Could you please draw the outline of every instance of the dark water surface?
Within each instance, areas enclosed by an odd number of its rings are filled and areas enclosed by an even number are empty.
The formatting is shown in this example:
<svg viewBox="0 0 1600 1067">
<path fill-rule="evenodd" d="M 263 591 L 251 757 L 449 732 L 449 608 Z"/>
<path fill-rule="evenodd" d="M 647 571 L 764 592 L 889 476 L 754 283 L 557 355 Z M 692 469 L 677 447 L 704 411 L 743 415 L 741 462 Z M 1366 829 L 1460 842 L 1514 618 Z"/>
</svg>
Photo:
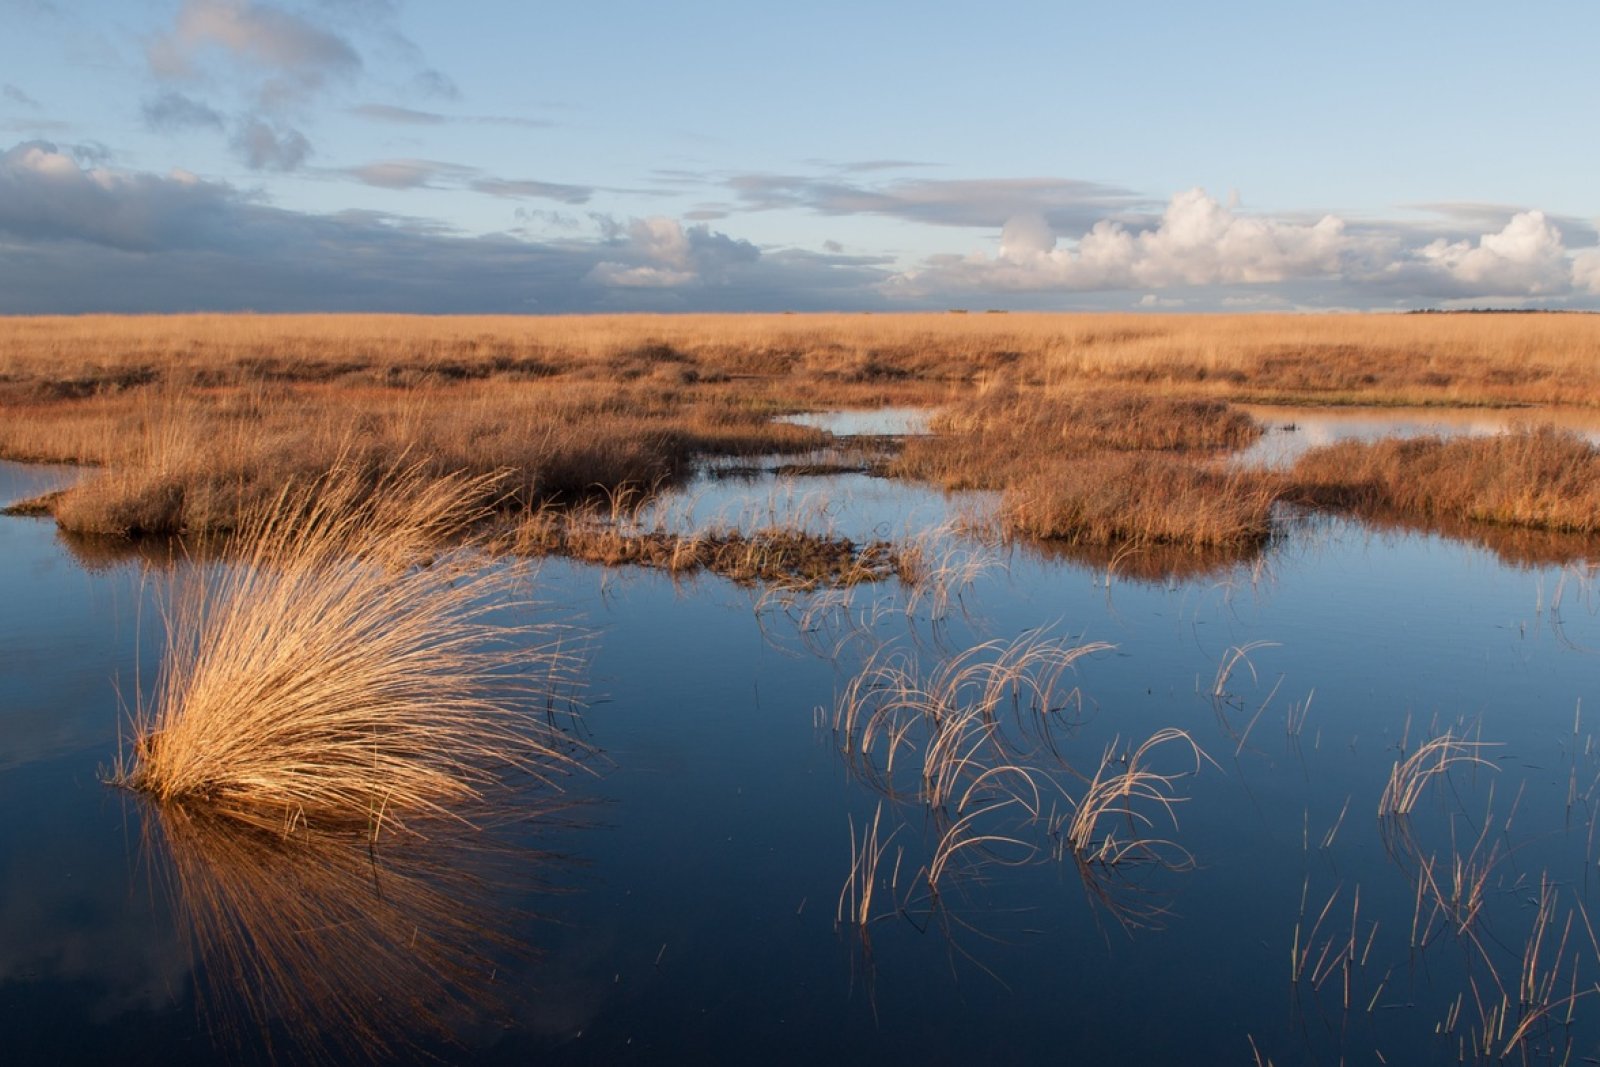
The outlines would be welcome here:
<svg viewBox="0 0 1600 1067">
<path fill-rule="evenodd" d="M 1497 1059 L 1582 1062 L 1600 1054 L 1600 969 L 1594 819 L 1600 761 L 1600 594 L 1581 567 L 1525 566 L 1435 535 L 1374 533 L 1346 521 L 1310 520 L 1258 560 L 1216 561 L 1162 578 L 1164 567 L 1000 553 L 948 605 L 891 587 L 860 588 L 846 597 L 784 601 L 713 579 L 680 584 L 661 574 L 545 562 L 534 583 L 542 614 L 594 634 L 582 733 L 598 753 L 565 787 L 569 811 L 534 819 L 527 844 L 554 853 L 506 883 L 501 929 L 532 951 L 507 953 L 481 1009 L 453 1015 L 454 1045 L 408 1029 L 406 1013 L 352 999 L 390 1043 L 386 1058 L 467 1062 L 996 1062 L 1255 1063 L 1342 1063 L 1444 1063 Z M 0 1025 L 12 1064 L 350 1060 L 362 1041 L 322 1043 L 287 1009 L 251 1013 L 248 969 L 206 950 L 172 899 L 174 849 L 150 834 L 143 805 L 101 784 L 98 771 L 116 758 L 120 707 L 152 683 L 160 657 L 159 566 L 76 557 L 46 521 L 0 520 Z M 836 699 L 875 650 L 901 648 L 924 675 L 977 645 L 1042 631 L 1065 647 L 1104 641 L 1065 678 L 1083 697 L 1052 729 L 1057 755 L 1023 753 L 1054 794 L 1033 826 L 1011 812 L 976 825 L 1030 844 L 964 848 L 930 894 L 922 874 L 949 823 L 908 791 L 889 798 L 847 760 L 831 727 Z M 1185 729 L 1211 760 L 1173 783 L 1178 826 L 1149 804 L 1150 831 L 1194 857 L 1189 871 L 1143 862 L 1107 869 L 1055 858 L 1045 818 L 1082 796 L 1100 764 L 1166 727 Z M 813 485 L 851 528 L 942 521 L 950 506 L 938 496 L 863 477 Z M 1378 803 L 1395 760 L 1450 728 L 1483 760 L 1432 782 L 1410 818 L 1379 820 Z M 331 942 L 298 909 L 319 883 L 291 884 L 267 870 L 239 875 L 257 923 L 280 911 L 310 976 L 340 969 L 314 955 Z M 887 847 L 866 932 L 835 921 L 857 838 L 878 810 Z M 1462 924 L 1433 906 L 1429 878 L 1448 899 L 1458 859 L 1479 908 Z M 0 464 L 0 499 L 23 497 L 57 474 Z M 1543 892 L 1549 913 L 1532 969 L 1535 1005 L 1522 1007 L 1521 979 Z M 1167 747 L 1153 765 L 1174 776 L 1195 766 Z M 1250 651 L 1219 686 L 1218 670 L 1238 647 Z M 1512 1043 L 1519 1021 L 1544 1006 L 1525 1041 Z M 202 846 L 211 871 L 238 872 Z"/>
</svg>

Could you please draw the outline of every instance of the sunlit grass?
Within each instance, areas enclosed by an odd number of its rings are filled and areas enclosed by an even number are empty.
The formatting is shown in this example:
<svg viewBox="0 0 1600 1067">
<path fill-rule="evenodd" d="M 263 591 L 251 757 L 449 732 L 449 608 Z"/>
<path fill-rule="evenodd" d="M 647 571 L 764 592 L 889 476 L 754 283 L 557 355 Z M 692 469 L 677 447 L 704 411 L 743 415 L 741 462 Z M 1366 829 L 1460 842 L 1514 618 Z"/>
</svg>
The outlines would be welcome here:
<svg viewBox="0 0 1600 1067">
<path fill-rule="evenodd" d="M 222 553 L 224 562 L 192 571 L 169 610 L 167 652 L 153 698 L 134 712 L 131 758 L 115 779 L 163 804 L 180 803 L 270 831 L 365 828 L 374 837 L 439 820 L 464 821 L 508 775 L 550 775 L 567 767 L 566 741 L 546 724 L 547 702 L 559 698 L 573 662 L 556 637 L 504 622 L 502 599 L 516 594 L 516 570 L 488 566 L 468 550 L 443 546 L 482 515 L 474 502 L 490 488 L 481 478 L 420 476 L 415 470 L 369 476 L 348 469 L 312 483 L 292 486 L 245 524 Z"/>
</svg>

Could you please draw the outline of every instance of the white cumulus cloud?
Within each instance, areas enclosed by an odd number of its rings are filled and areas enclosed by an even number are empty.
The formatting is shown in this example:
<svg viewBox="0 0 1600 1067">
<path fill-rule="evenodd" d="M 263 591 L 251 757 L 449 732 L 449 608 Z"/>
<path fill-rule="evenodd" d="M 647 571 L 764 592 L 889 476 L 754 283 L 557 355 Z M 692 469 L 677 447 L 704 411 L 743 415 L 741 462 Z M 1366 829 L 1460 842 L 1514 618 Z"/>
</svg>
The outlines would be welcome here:
<svg viewBox="0 0 1600 1067">
<path fill-rule="evenodd" d="M 1460 287 L 1466 295 L 1501 296 L 1533 296 L 1559 294 L 1567 290 L 1574 279 L 1574 268 L 1558 230 L 1539 210 L 1515 214 L 1500 231 L 1482 235 L 1475 244 L 1469 241 L 1433 241 L 1416 252 L 1416 258 L 1427 270 Z"/>
<path fill-rule="evenodd" d="M 1355 245 L 1340 219 L 1329 215 L 1311 224 L 1242 215 L 1197 188 L 1172 197 L 1156 226 L 1139 231 L 1115 220 L 1100 220 L 1072 246 L 1058 246 L 1057 237 L 1043 216 L 1029 213 L 1011 217 L 1002 230 L 1000 246 L 996 256 L 940 257 L 893 280 L 890 288 L 914 296 L 941 289 L 1082 290 L 1267 283 L 1340 274 L 1344 257 Z"/>
<path fill-rule="evenodd" d="M 616 226 L 606 250 L 606 257 L 589 272 L 589 280 L 605 286 L 624 288 L 674 288 L 719 282 L 733 269 L 757 262 L 761 252 L 751 243 L 711 231 L 705 224 L 685 228 L 678 220 L 660 216 L 631 220 L 626 227 Z"/>
<path fill-rule="evenodd" d="M 1590 248 L 1580 252 L 1574 257 L 1573 272 L 1573 280 L 1575 287 L 1584 292 L 1600 296 L 1600 248 Z"/>
</svg>

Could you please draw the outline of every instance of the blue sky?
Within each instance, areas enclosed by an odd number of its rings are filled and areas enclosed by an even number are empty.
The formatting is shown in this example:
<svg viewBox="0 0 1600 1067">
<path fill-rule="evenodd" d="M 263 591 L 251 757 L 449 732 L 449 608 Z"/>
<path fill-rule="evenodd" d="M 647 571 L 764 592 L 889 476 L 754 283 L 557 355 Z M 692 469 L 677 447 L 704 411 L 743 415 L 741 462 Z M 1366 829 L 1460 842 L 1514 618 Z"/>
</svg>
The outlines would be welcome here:
<svg viewBox="0 0 1600 1067">
<path fill-rule="evenodd" d="M 288 310 L 545 311 L 943 308 L 1394 309 L 1427 306 L 1600 307 L 1594 41 L 1600 38 L 1600 6 L 1570 3 L 1140 5 L 875 3 L 425 3 L 420 0 L 0 0 L 0 311 Z"/>
</svg>

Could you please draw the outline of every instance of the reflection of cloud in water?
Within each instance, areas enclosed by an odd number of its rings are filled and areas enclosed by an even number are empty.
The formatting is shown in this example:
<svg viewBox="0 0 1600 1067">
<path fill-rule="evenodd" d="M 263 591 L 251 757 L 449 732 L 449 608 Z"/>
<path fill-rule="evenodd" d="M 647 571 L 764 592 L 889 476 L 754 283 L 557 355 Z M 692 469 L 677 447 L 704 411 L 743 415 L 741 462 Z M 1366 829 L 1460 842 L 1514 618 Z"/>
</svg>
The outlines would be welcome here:
<svg viewBox="0 0 1600 1067">
<path fill-rule="evenodd" d="M 0 987 L 43 983 L 92 990 L 91 999 L 80 1004 L 85 1015 L 100 1024 L 129 1011 L 167 1008 L 185 984 L 190 964 L 166 912 L 156 906 L 127 877 L 120 826 L 101 833 L 63 832 L 59 825 L 40 826 L 27 819 L 27 828 L 13 827 L 0 854 Z M 19 811 L 18 798 L 4 795 L 7 811 Z"/>
<path fill-rule="evenodd" d="M 783 417 L 779 421 L 822 429 L 837 436 L 896 436 L 928 434 L 928 423 L 932 413 L 930 409 L 915 407 L 885 407 L 874 409 L 851 409 L 804 413 Z"/>
</svg>

